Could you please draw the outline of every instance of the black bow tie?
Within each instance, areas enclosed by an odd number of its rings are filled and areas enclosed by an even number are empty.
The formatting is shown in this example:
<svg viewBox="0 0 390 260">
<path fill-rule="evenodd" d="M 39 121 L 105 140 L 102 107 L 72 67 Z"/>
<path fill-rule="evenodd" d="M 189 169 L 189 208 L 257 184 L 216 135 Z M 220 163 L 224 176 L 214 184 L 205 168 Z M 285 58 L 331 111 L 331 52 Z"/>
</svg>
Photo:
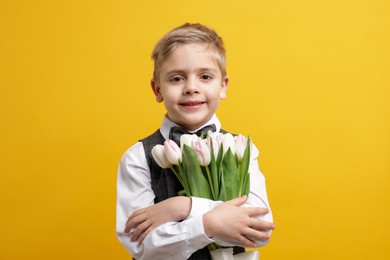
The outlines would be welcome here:
<svg viewBox="0 0 390 260">
<path fill-rule="evenodd" d="M 213 124 L 209 125 L 208 125 L 200 129 L 196 132 L 195 133 L 191 133 L 185 129 L 179 126 L 175 126 L 170 129 L 169 138 L 170 139 L 172 140 L 180 146 L 180 139 L 181 135 L 186 134 L 195 134 L 198 136 L 207 136 L 208 131 L 210 130 L 213 132 L 217 131 L 216 130 L 216 126 Z"/>
</svg>

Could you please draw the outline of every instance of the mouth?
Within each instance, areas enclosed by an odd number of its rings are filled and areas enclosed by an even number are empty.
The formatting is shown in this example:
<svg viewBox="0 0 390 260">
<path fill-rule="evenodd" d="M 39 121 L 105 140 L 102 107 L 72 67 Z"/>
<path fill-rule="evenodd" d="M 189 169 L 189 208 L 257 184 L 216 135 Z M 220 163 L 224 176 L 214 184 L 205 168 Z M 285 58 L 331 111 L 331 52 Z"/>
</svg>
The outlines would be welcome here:
<svg viewBox="0 0 390 260">
<path fill-rule="evenodd" d="M 200 107 L 207 102 L 199 101 L 189 101 L 185 102 L 179 103 L 181 104 L 179 105 L 186 109 L 196 109 Z"/>
<path fill-rule="evenodd" d="M 180 103 L 180 105 L 185 106 L 195 106 L 200 105 L 205 103 L 206 102 L 198 101 L 187 101 L 189 102 L 184 102 Z"/>
</svg>

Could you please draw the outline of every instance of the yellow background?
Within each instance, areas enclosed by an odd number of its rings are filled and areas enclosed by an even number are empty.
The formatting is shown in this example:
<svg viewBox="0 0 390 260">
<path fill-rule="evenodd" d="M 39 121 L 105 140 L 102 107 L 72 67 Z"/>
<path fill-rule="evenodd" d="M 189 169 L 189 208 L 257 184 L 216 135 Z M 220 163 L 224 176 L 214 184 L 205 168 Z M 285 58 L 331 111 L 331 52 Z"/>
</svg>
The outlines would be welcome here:
<svg viewBox="0 0 390 260">
<path fill-rule="evenodd" d="M 267 180 L 268 193 L 277 227 L 270 244 L 261 250 L 262 259 L 390 259 L 390 121 L 390 51 L 390 2 L 386 0 L 340 0 L 318 1 L 307 0 L 197 1 L 74 1 L 38 1 L 2 0 L 0 4 L 0 138 L 1 142 L 0 185 L 0 259 L 129 259 L 129 255 L 115 237 L 115 192 L 117 166 L 121 156 L 127 148 L 159 127 L 164 111 L 163 105 L 156 103 L 149 86 L 152 70 L 150 54 L 155 42 L 168 30 L 185 22 L 200 22 L 215 28 L 224 39 L 228 53 L 228 69 L 231 79 L 227 100 L 222 103 L 218 113 L 225 129 L 251 136 L 261 151 L 260 163 Z"/>
</svg>

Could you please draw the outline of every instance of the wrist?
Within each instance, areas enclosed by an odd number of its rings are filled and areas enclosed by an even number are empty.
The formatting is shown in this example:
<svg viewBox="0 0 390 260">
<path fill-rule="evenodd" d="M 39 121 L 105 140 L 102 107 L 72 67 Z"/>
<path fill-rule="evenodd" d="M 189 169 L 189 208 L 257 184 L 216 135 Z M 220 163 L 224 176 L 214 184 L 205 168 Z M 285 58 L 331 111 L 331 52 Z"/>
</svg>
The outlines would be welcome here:
<svg viewBox="0 0 390 260">
<path fill-rule="evenodd" d="M 208 212 L 203 215 L 203 221 L 204 231 L 207 237 L 212 238 L 216 235 L 215 234 L 213 222 L 213 218 L 212 211 Z"/>
<path fill-rule="evenodd" d="M 179 220 L 183 220 L 187 218 L 190 214 L 192 206 L 192 202 L 190 197 L 180 196 L 176 198 L 180 199 L 179 200 L 180 206 L 181 204 L 180 217 L 181 219 Z"/>
</svg>

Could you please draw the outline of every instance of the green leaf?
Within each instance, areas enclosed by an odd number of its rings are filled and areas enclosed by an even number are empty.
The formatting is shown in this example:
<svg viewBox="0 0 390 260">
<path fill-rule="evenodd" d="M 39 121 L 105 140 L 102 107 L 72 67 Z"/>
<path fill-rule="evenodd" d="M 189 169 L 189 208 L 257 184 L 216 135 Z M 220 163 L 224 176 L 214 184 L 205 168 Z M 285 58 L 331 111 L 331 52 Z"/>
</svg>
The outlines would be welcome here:
<svg viewBox="0 0 390 260">
<path fill-rule="evenodd" d="M 180 190 L 178 193 L 179 196 L 187 196 L 187 194 L 185 190 Z"/>
<path fill-rule="evenodd" d="M 203 173 L 196 154 L 188 145 L 184 145 L 183 152 L 183 170 L 187 177 L 190 194 L 186 195 L 211 199 L 212 197 L 211 191 L 207 180 Z"/>
<path fill-rule="evenodd" d="M 241 162 L 240 163 L 240 178 L 243 178 L 245 174 L 247 174 L 249 170 L 250 156 L 250 138 L 248 138 L 246 149 L 245 149 L 243 158 Z"/>
<path fill-rule="evenodd" d="M 216 163 L 218 167 L 220 167 L 222 163 L 223 155 L 223 148 L 222 143 L 218 153 L 216 160 Z"/>
<path fill-rule="evenodd" d="M 245 176 L 244 174 L 243 183 L 242 190 L 242 194 L 240 194 L 241 196 L 246 195 L 248 196 L 249 195 L 250 187 L 250 175 L 248 172 Z"/>
<path fill-rule="evenodd" d="M 188 178 L 186 173 L 185 172 L 183 163 L 181 163 L 178 168 L 179 174 L 182 180 L 182 184 L 184 188 L 186 195 L 187 193 L 189 197 L 191 193 L 191 192 L 190 188 L 188 184 Z"/>
<path fill-rule="evenodd" d="M 248 170 L 249 172 L 250 156 L 250 138 L 248 138 L 246 149 L 245 149 L 243 158 L 239 164 L 240 185 L 240 195 L 248 195 L 249 191 L 249 182 L 250 180 Z"/>
<path fill-rule="evenodd" d="M 219 150 L 218 153 L 216 161 L 217 170 L 218 188 L 219 191 L 224 190 L 225 194 L 224 196 L 226 197 L 226 190 L 225 185 L 222 189 L 223 169 L 222 165 L 223 153 L 223 146 L 221 145 Z"/>
<path fill-rule="evenodd" d="M 225 155 L 224 155 L 222 163 L 223 171 L 223 179 L 225 184 L 227 200 L 229 200 L 235 198 L 239 196 L 240 184 L 239 171 L 236 158 L 233 154 L 230 148 L 229 148 Z"/>
<path fill-rule="evenodd" d="M 225 201 L 227 201 L 226 188 L 224 178 L 222 178 L 223 174 L 223 170 L 221 167 L 221 171 L 220 188 L 219 193 L 218 200 Z"/>
<path fill-rule="evenodd" d="M 219 196 L 219 186 L 220 180 L 219 173 L 215 156 L 214 157 L 214 152 L 212 144 L 211 145 L 211 160 L 209 165 L 209 169 L 211 177 L 212 182 L 211 186 L 213 190 L 214 197 L 215 201 Z"/>
</svg>

